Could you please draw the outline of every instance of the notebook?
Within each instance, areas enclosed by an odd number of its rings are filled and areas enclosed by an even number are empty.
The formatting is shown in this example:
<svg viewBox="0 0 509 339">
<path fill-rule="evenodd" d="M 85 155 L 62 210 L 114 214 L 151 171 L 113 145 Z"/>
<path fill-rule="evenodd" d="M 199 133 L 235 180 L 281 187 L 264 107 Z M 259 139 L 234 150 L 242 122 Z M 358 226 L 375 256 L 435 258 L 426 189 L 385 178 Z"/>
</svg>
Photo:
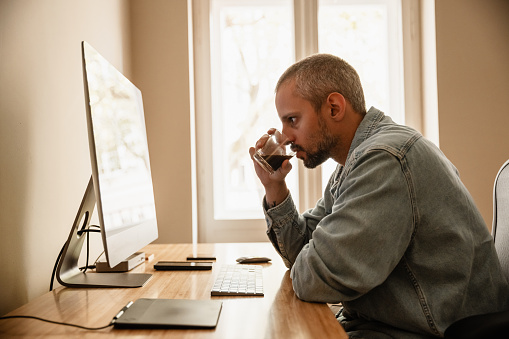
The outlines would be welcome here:
<svg viewBox="0 0 509 339">
<path fill-rule="evenodd" d="M 151 328 L 215 328 L 217 324 L 222 305 L 222 301 L 208 300 L 168 299 L 160 299 L 140 298 L 131 305 L 125 307 L 116 317 L 114 324 L 114 328 Z"/>
</svg>

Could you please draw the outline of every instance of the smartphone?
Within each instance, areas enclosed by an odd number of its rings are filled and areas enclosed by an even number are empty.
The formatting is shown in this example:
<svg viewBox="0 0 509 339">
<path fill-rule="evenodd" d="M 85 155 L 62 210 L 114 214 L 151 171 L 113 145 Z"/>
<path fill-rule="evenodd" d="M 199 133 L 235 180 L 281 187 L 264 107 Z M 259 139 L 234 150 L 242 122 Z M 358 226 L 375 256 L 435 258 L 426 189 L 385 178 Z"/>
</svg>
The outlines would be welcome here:
<svg viewBox="0 0 509 339">
<path fill-rule="evenodd" d="M 198 256 L 189 255 L 187 258 L 187 260 L 216 260 L 216 257 L 212 255 L 200 254 L 196 255 Z"/>
<path fill-rule="evenodd" d="M 174 261 L 159 261 L 154 264 L 154 269 L 159 270 L 211 270 L 213 263 L 211 262 L 194 262 Z"/>
</svg>

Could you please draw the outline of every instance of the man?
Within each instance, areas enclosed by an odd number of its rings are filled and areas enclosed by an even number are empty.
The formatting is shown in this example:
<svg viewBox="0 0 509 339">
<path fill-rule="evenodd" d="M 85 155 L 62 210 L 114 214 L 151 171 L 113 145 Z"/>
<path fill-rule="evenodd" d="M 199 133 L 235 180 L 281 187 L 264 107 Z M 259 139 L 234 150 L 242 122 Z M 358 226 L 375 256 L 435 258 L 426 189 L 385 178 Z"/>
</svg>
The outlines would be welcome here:
<svg viewBox="0 0 509 339">
<path fill-rule="evenodd" d="M 451 323 L 469 315 L 493 312 L 509 308 L 509 287 L 503 275 L 490 234 L 470 195 L 460 180 L 457 171 L 437 147 L 413 129 L 396 124 L 379 110 L 372 108 L 366 112 L 362 87 L 356 71 L 342 59 L 329 55 L 317 54 L 296 63 L 282 75 L 277 85 L 275 102 L 283 132 L 288 138 L 296 155 L 310 169 L 331 158 L 339 164 L 331 177 L 323 195 L 314 208 L 299 215 L 284 179 L 292 167 L 288 160 L 273 174 L 266 173 L 255 161 L 255 170 L 266 191 L 264 202 L 268 237 L 290 270 L 296 296 L 307 301 L 334 303 L 342 302 L 343 308 L 336 316 L 351 338 L 417 338 L 440 337 Z M 264 135 L 250 151 L 251 155 L 267 141 Z"/>
</svg>

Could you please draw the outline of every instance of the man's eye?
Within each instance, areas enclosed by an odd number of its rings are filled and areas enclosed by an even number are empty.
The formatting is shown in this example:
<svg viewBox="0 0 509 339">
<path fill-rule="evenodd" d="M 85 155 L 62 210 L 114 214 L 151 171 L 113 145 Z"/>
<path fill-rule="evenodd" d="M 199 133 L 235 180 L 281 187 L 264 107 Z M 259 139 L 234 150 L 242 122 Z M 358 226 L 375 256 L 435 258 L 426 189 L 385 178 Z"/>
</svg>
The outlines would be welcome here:
<svg viewBox="0 0 509 339">
<path fill-rule="evenodd" d="M 294 124 L 296 122 L 296 118 L 294 117 L 289 117 L 288 120 L 291 124 Z"/>
</svg>

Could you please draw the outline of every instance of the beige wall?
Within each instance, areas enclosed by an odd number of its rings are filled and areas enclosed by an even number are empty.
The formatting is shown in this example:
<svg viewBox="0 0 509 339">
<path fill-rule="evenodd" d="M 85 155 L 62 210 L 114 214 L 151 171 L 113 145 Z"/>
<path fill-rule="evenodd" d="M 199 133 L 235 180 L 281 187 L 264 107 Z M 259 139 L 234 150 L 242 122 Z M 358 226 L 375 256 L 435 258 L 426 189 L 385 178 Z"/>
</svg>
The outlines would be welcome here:
<svg viewBox="0 0 509 339">
<path fill-rule="evenodd" d="M 192 241 L 192 228 L 191 139 L 189 65 L 188 9 L 187 0 L 153 0 L 147 1 L 129 0 L 130 35 L 133 81 L 143 94 L 147 133 L 151 161 L 159 234 L 156 243 L 179 243 Z"/>
<path fill-rule="evenodd" d="M 508 135 L 509 117 L 509 0 L 441 0 L 435 2 L 438 97 L 440 147 L 459 170 L 463 181 L 473 196 L 489 228 L 491 229 L 492 211 L 492 190 L 495 177 L 499 168 L 509 157 L 509 139 Z"/>
<path fill-rule="evenodd" d="M 82 75 L 80 41 L 86 40 L 139 87 L 144 95 L 149 144 L 154 178 L 156 201 L 161 242 L 191 242 L 191 216 L 189 104 L 189 90 L 187 70 L 187 19 L 186 0 L 130 2 L 122 0 L 95 0 L 79 1 L 57 0 L 0 0 L 0 220 L 0 260 L 2 271 L 0 286 L 0 316 L 48 290 L 53 265 L 62 246 L 66 240 L 91 173 L 86 125 Z M 94 250 L 100 253 L 100 240 L 96 237 Z M 134 9 L 131 17 L 130 4 Z"/>
<path fill-rule="evenodd" d="M 131 24 L 133 56 L 133 78 L 143 94 L 154 185 L 154 189 L 160 238 L 155 242 L 165 243 L 174 242 L 192 242 L 191 142 L 190 125 L 189 72 L 187 0 L 155 0 L 147 1 L 131 0 Z"/>
<path fill-rule="evenodd" d="M 60 249 L 66 240 L 91 173 L 87 138 L 82 77 L 80 41 L 86 40 L 98 49 L 119 69 L 128 69 L 127 59 L 129 48 L 126 8 L 124 1 L 70 1 L 62 0 L 40 1 L 1 0 L 0 5 L 0 134 L 1 162 L 0 185 L 0 257 L 2 272 L 0 287 L 0 315 L 48 290 L 53 265 Z"/>
<path fill-rule="evenodd" d="M 0 285 L 0 315 L 5 313 L 47 291 L 54 261 L 68 234 L 91 172 L 89 162 L 79 41 L 86 40 L 129 77 L 143 92 L 152 165 L 161 242 L 187 242 L 191 240 L 191 154 L 190 150 L 187 21 L 186 0 L 116 1 L 89 0 L 85 1 L 51 0 L 0 0 L 0 261 L 2 265 L 2 279 Z M 507 0 L 439 0 L 436 4 L 438 89 L 440 140 L 443 150 L 457 166 L 487 221 L 491 221 L 491 189 L 497 169 L 508 156 L 506 134 L 509 80 L 508 13 Z"/>
</svg>

